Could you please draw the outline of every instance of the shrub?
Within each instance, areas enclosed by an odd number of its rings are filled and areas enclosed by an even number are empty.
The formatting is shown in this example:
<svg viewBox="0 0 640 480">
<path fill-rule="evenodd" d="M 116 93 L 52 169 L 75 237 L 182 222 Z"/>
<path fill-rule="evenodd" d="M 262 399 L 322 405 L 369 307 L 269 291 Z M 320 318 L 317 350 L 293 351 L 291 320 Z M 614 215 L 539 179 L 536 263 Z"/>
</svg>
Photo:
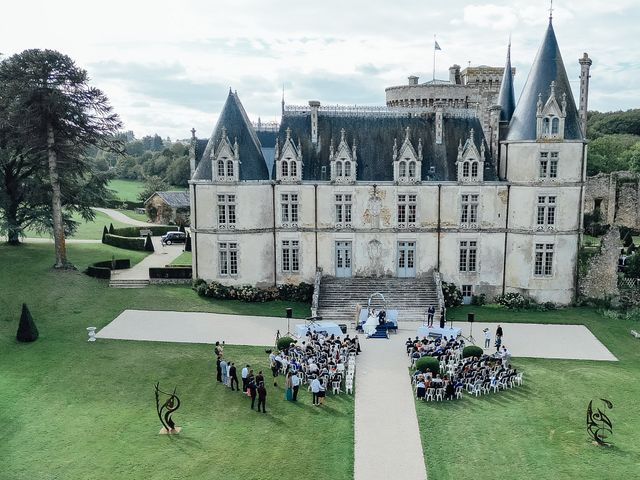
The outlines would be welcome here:
<svg viewBox="0 0 640 480">
<path fill-rule="evenodd" d="M 22 311 L 16 336 L 17 341 L 22 342 L 33 342 L 38 338 L 39 334 L 38 330 L 28 308 L 26 304 L 22 303 Z"/>
<path fill-rule="evenodd" d="M 519 293 L 514 292 L 510 292 L 503 295 L 499 295 L 495 298 L 495 302 L 511 310 L 519 310 L 528 308 L 530 305 L 530 300 Z"/>
<path fill-rule="evenodd" d="M 151 237 L 152 236 L 148 233 L 145 239 L 144 248 L 144 250 L 150 252 L 154 252 L 154 248 L 153 243 Z"/>
<path fill-rule="evenodd" d="M 164 225 L 160 226 L 152 225 L 154 226 L 139 226 L 125 227 L 114 229 L 113 234 L 126 237 L 140 237 L 140 230 L 150 230 L 153 236 L 158 236 L 166 234 L 169 231 L 177 231 L 176 227 L 168 226 Z"/>
<path fill-rule="evenodd" d="M 310 303 L 313 295 L 314 286 L 305 282 L 301 282 L 299 285 L 289 284 L 282 284 L 277 286 L 279 299 L 284 300 L 303 302 Z"/>
<path fill-rule="evenodd" d="M 292 337 L 286 336 L 285 336 L 278 339 L 276 346 L 278 350 L 288 350 L 289 347 L 291 343 L 295 343 L 295 341 Z"/>
<path fill-rule="evenodd" d="M 108 230 L 109 235 L 110 234 L 114 234 L 114 228 L 112 223 L 111 222 Z"/>
<path fill-rule="evenodd" d="M 102 243 L 106 243 L 105 240 L 106 235 L 110 233 L 105 225 L 103 228 L 102 238 L 101 239 Z"/>
<path fill-rule="evenodd" d="M 446 307 L 449 308 L 461 305 L 462 303 L 462 294 L 455 284 L 442 281 L 442 290 Z"/>
<path fill-rule="evenodd" d="M 463 358 L 476 357 L 480 358 L 483 354 L 484 353 L 482 348 L 478 346 L 474 345 L 464 346 L 463 352 L 462 354 Z"/>
<path fill-rule="evenodd" d="M 484 294 L 480 294 L 478 295 L 473 295 L 472 298 L 471 303 L 472 305 L 481 306 L 486 304 L 486 295 Z"/>
<path fill-rule="evenodd" d="M 171 267 L 153 267 L 149 268 L 149 277 L 153 279 L 191 279 L 192 275 L 192 270 L 191 266 L 187 267 L 169 266 Z"/>
<path fill-rule="evenodd" d="M 143 251 L 145 250 L 146 239 L 139 237 L 134 238 L 110 234 L 105 235 L 105 239 L 104 243 L 110 245 L 120 248 L 132 250 Z"/>
<path fill-rule="evenodd" d="M 421 371 L 423 373 L 430 371 L 434 376 L 439 374 L 439 360 L 436 358 L 428 355 L 422 357 L 417 360 L 415 365 L 417 370 Z"/>
<path fill-rule="evenodd" d="M 184 251 L 187 252 L 191 252 L 192 250 L 192 240 L 190 234 L 191 233 L 187 233 L 187 238 L 186 236 Z"/>
<path fill-rule="evenodd" d="M 313 294 L 313 286 L 304 282 L 298 285 L 284 284 L 277 287 L 260 288 L 249 285 L 233 286 L 226 286 L 216 281 L 202 287 L 205 281 L 199 280 L 194 283 L 194 290 L 201 296 L 218 299 L 235 299 L 247 302 L 265 302 L 279 299 L 283 300 L 303 302 L 309 303 Z"/>
</svg>

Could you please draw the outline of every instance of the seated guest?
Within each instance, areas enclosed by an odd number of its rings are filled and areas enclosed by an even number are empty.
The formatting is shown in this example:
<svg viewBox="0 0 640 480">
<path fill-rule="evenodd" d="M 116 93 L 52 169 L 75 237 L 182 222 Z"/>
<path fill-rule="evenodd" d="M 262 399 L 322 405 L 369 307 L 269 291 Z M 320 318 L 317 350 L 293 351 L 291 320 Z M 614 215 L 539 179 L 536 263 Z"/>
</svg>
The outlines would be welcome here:
<svg viewBox="0 0 640 480">
<path fill-rule="evenodd" d="M 424 376 L 420 375 L 417 380 L 416 387 L 416 397 L 419 399 L 424 399 L 424 398 L 426 394 L 426 388 L 424 380 Z"/>
</svg>

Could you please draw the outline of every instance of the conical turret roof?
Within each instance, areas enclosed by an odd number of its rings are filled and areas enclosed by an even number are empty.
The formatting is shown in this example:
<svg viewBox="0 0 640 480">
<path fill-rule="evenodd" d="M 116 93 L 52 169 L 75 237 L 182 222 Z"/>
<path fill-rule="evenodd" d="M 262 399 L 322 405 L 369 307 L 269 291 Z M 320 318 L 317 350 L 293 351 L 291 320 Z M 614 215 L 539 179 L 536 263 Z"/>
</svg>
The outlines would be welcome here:
<svg viewBox="0 0 640 480">
<path fill-rule="evenodd" d="M 510 55 L 511 45 L 509 42 L 507 57 L 498 99 L 498 103 L 501 107 L 500 118 L 500 122 L 509 122 L 513 115 L 516 106 L 512 70 Z"/>
<path fill-rule="evenodd" d="M 559 100 L 565 93 L 567 102 L 566 111 L 564 140 L 582 140 L 583 136 L 581 132 L 577 110 L 552 24 L 550 20 L 544 39 L 536 56 L 511 120 L 507 137 L 507 141 L 536 140 L 536 117 L 538 94 L 542 94 L 543 103 L 549 96 L 551 82 L 555 81 L 555 95 Z"/>
<path fill-rule="evenodd" d="M 261 149 L 261 145 L 256 133 L 237 94 L 230 90 L 227 99 L 195 172 L 192 180 L 212 180 L 212 175 L 210 155 L 220 141 L 223 128 L 226 128 L 226 134 L 233 144 L 237 138 L 240 160 L 240 167 L 239 176 L 240 180 L 269 180 L 268 169 Z"/>
</svg>

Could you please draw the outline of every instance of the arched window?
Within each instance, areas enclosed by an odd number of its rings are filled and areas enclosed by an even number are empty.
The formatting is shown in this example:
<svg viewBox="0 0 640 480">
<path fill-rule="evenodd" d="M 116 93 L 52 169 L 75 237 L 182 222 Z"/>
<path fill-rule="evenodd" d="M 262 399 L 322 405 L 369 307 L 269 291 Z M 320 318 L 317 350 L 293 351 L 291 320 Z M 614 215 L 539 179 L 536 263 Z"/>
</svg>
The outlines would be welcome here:
<svg viewBox="0 0 640 480">
<path fill-rule="evenodd" d="M 344 175 L 347 176 L 351 176 L 351 162 L 349 161 L 345 161 L 344 166 Z"/>
<path fill-rule="evenodd" d="M 409 168 L 408 169 L 409 177 L 411 178 L 415 178 L 416 174 L 416 162 L 412 161 L 410 161 L 408 165 Z"/>
<path fill-rule="evenodd" d="M 294 161 L 292 161 L 290 165 L 290 176 L 295 177 L 297 176 L 297 163 Z"/>
<path fill-rule="evenodd" d="M 559 134 L 559 118 L 555 117 L 553 117 L 551 123 L 551 134 L 555 135 Z"/>
<path fill-rule="evenodd" d="M 285 177 L 289 175 L 288 168 L 288 162 L 285 160 L 284 160 L 280 163 L 282 164 L 281 168 L 282 176 Z"/>
<path fill-rule="evenodd" d="M 336 176 L 340 177 L 343 176 L 343 172 L 342 165 L 343 165 L 341 161 L 337 161 L 336 164 Z"/>
<path fill-rule="evenodd" d="M 542 134 L 548 135 L 550 130 L 550 122 L 548 117 L 545 117 L 543 120 Z"/>
<path fill-rule="evenodd" d="M 218 176 L 223 177 L 225 174 L 225 162 L 222 160 L 218 160 L 217 165 L 217 172 Z"/>
<path fill-rule="evenodd" d="M 469 177 L 469 163 L 470 162 L 466 161 L 464 162 L 463 163 L 462 176 L 465 177 Z"/>
<path fill-rule="evenodd" d="M 404 161 L 400 161 L 399 164 L 398 173 L 399 177 L 405 177 L 406 175 L 406 162 Z"/>
<path fill-rule="evenodd" d="M 472 162 L 471 163 L 471 177 L 477 177 L 478 175 L 478 162 L 474 161 Z"/>
<path fill-rule="evenodd" d="M 227 176 L 232 177 L 233 177 L 234 173 L 234 167 L 233 162 L 232 160 L 228 160 L 227 163 Z"/>
</svg>

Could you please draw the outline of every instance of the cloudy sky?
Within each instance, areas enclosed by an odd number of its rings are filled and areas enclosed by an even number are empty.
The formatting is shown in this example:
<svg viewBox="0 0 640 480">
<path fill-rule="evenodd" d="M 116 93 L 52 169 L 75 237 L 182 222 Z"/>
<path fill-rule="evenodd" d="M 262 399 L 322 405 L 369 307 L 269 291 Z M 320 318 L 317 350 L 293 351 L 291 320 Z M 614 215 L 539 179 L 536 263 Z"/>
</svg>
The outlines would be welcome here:
<svg viewBox="0 0 640 480">
<path fill-rule="evenodd" d="M 405 83 L 407 75 L 419 75 L 423 81 L 431 78 L 434 33 L 443 51 L 437 52 L 436 78 L 447 78 L 450 64 L 503 66 L 509 34 L 512 38 L 512 60 L 516 70 L 516 97 L 521 89 L 548 22 L 549 3 L 545 0 L 478 1 L 380 0 L 266 1 L 173 0 L 88 2 L 67 0 L 45 1 L 20 0 L 3 5 L 3 24 L 0 30 L 0 50 L 5 56 L 30 48 L 52 48 L 67 54 L 88 71 L 93 84 L 106 92 L 127 127 L 140 136 L 157 132 L 164 137 L 186 138 L 193 126 L 201 137 L 209 136 L 230 86 L 237 92 L 252 119 L 278 120 L 283 84 L 288 104 L 306 104 L 310 98 L 326 103 L 384 105 L 384 87 Z M 554 5 L 554 25 L 569 77 L 577 89 L 579 70 L 577 60 L 585 50 L 593 60 L 589 109 L 605 111 L 640 107 L 640 42 L 637 35 L 640 7 L 639 0 L 555 0 Z"/>
</svg>

